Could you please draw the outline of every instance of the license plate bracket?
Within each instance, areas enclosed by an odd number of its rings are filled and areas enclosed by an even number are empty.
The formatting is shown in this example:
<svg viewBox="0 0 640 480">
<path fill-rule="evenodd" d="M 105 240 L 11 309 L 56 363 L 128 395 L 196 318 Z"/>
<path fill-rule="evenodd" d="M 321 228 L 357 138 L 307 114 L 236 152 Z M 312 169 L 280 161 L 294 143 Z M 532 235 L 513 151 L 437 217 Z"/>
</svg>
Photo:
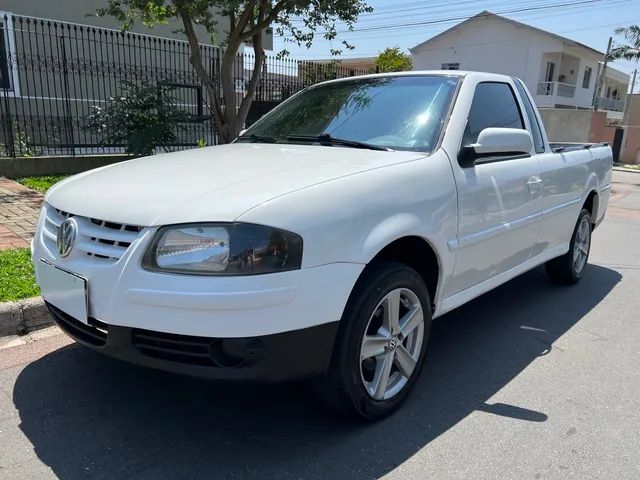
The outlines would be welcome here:
<svg viewBox="0 0 640 480">
<path fill-rule="evenodd" d="M 61 310 L 75 319 L 88 325 L 88 283 L 87 279 L 79 275 L 56 266 L 42 259 L 38 263 L 37 274 L 42 296 L 45 300 Z"/>
</svg>

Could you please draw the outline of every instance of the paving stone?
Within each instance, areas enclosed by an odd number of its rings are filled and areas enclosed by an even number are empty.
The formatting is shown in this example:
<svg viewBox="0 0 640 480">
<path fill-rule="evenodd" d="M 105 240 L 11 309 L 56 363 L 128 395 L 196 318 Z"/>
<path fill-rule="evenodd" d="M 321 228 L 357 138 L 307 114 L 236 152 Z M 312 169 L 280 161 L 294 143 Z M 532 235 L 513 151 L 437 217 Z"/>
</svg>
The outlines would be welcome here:
<svg viewBox="0 0 640 480">
<path fill-rule="evenodd" d="M 44 196 L 6 178 L 0 176 L 0 250 L 28 247 L 30 241 L 34 235 L 39 213 L 39 209 Z"/>
</svg>

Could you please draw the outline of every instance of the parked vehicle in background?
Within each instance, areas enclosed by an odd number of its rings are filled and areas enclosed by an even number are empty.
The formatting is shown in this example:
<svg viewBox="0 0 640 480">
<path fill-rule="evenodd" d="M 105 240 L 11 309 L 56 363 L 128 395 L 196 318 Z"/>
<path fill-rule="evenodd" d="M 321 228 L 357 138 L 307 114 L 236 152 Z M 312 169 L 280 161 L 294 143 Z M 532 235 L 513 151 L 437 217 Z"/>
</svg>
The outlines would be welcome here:
<svg viewBox="0 0 640 480">
<path fill-rule="evenodd" d="M 234 144 L 142 158 L 77 175 L 53 187 L 47 194 L 32 250 L 41 292 L 59 326 L 78 341 L 103 353 L 138 364 L 214 378 L 276 381 L 319 376 L 319 389 L 339 411 L 374 420 L 392 412 L 407 397 L 423 366 L 432 320 L 526 271 L 544 263 L 552 280 L 566 284 L 578 282 L 585 272 L 593 228 L 604 218 L 610 192 L 612 155 L 608 145 L 550 145 L 535 107 L 523 83 L 511 77 L 473 72 L 434 71 L 364 76 L 321 83 L 293 96 L 242 134 Z"/>
</svg>

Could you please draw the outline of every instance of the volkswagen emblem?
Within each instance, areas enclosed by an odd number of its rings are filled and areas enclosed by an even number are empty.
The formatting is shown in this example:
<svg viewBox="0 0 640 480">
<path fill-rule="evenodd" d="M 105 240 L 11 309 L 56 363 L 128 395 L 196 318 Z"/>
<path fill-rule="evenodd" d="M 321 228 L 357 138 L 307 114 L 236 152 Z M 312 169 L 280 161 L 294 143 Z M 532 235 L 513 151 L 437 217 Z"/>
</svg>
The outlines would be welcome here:
<svg viewBox="0 0 640 480">
<path fill-rule="evenodd" d="M 77 234 L 77 222 L 72 218 L 67 218 L 60 226 L 58 231 L 56 244 L 59 253 L 62 258 L 67 257 L 71 252 L 74 246 Z"/>
</svg>

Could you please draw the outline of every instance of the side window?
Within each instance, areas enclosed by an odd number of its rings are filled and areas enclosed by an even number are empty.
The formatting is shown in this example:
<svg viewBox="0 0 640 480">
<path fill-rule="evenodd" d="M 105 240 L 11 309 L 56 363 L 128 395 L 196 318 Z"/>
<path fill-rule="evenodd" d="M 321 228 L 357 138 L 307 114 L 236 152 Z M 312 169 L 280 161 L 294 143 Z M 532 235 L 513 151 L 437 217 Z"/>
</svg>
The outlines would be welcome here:
<svg viewBox="0 0 640 480">
<path fill-rule="evenodd" d="M 526 91 L 520 80 L 515 79 L 514 81 L 519 94 L 522 100 L 527 117 L 531 126 L 533 140 L 536 153 L 544 153 L 545 147 L 541 129 L 535 112 L 535 106 L 532 104 Z"/>
<path fill-rule="evenodd" d="M 463 141 L 464 145 L 476 143 L 479 133 L 486 128 L 493 127 L 513 128 L 524 129 L 524 126 L 516 98 L 509 84 L 496 82 L 484 82 L 478 84 L 475 91 L 465 130 Z"/>
</svg>

